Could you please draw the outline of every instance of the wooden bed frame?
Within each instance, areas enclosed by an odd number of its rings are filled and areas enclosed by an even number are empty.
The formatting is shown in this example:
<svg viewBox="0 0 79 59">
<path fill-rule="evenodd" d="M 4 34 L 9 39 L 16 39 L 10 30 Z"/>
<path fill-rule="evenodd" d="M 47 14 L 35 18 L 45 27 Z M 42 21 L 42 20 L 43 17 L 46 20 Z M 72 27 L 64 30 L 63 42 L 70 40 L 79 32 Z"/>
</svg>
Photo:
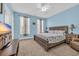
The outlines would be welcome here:
<svg viewBox="0 0 79 59">
<path fill-rule="evenodd" d="M 56 46 L 64 42 L 65 42 L 65 40 L 61 41 L 62 42 L 52 43 L 47 43 L 49 42 L 45 40 L 40 37 L 39 37 L 36 35 L 34 35 L 34 40 L 37 42 L 47 51 L 51 48 Z M 68 32 L 68 26 L 57 26 L 55 27 L 49 27 L 49 30 L 65 30 L 66 35 Z"/>
</svg>

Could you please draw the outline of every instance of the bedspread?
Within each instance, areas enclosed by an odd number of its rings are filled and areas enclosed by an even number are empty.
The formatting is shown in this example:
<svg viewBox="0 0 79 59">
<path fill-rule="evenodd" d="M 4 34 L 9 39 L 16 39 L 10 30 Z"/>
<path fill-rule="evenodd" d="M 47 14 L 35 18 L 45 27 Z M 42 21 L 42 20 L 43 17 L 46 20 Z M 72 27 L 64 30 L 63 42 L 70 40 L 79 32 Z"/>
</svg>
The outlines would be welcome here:
<svg viewBox="0 0 79 59">
<path fill-rule="evenodd" d="M 41 33 L 37 35 L 35 35 L 47 41 L 49 42 L 47 43 L 55 43 L 59 42 L 63 40 L 65 40 L 65 35 L 61 34 L 57 34 L 49 33 Z"/>
</svg>

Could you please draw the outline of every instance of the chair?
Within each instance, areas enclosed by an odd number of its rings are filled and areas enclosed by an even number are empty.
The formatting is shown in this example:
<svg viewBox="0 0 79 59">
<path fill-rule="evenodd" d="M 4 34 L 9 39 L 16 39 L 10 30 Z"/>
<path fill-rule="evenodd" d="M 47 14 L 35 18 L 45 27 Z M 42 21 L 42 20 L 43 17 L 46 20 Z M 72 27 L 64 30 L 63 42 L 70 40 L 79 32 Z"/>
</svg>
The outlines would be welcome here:
<svg viewBox="0 0 79 59">
<path fill-rule="evenodd" d="M 77 34 L 74 38 L 73 36 L 71 43 L 70 41 L 70 46 L 74 49 L 78 51 L 79 51 L 79 38 Z"/>
</svg>

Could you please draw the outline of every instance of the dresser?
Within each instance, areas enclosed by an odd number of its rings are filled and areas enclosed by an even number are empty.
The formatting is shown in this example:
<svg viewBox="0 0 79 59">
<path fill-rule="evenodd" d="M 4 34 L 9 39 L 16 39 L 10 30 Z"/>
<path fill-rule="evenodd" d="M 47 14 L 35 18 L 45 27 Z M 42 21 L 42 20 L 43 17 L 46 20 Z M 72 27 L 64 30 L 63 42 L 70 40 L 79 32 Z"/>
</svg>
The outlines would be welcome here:
<svg viewBox="0 0 79 59">
<path fill-rule="evenodd" d="M 9 46 L 4 48 L 5 49 L 0 50 L 0 56 L 17 56 L 18 55 L 19 45 L 19 40 L 15 39 L 13 40 L 9 43 Z"/>
<path fill-rule="evenodd" d="M 10 31 L 8 32 L 3 32 L 1 33 L 0 31 L 0 56 L 14 56 L 18 54 L 19 42 L 19 40 L 18 39 L 14 40 L 14 38 L 12 41 L 12 35 Z"/>
<path fill-rule="evenodd" d="M 5 46 L 12 40 L 12 36 L 10 31 L 6 32 L 0 32 L 0 49 L 1 49 Z"/>
</svg>

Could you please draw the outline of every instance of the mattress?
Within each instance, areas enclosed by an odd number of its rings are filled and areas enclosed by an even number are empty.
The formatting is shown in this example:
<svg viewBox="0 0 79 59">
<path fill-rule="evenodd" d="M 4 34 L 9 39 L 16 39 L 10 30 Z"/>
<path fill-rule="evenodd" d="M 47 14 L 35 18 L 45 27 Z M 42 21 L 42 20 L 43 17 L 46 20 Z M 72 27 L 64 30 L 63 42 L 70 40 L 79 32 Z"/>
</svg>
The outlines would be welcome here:
<svg viewBox="0 0 79 59">
<path fill-rule="evenodd" d="M 47 41 L 49 42 L 47 43 L 55 43 L 65 40 L 65 35 L 60 35 L 62 34 L 58 35 L 60 34 L 47 33 L 39 33 L 41 34 L 35 35 Z"/>
</svg>

